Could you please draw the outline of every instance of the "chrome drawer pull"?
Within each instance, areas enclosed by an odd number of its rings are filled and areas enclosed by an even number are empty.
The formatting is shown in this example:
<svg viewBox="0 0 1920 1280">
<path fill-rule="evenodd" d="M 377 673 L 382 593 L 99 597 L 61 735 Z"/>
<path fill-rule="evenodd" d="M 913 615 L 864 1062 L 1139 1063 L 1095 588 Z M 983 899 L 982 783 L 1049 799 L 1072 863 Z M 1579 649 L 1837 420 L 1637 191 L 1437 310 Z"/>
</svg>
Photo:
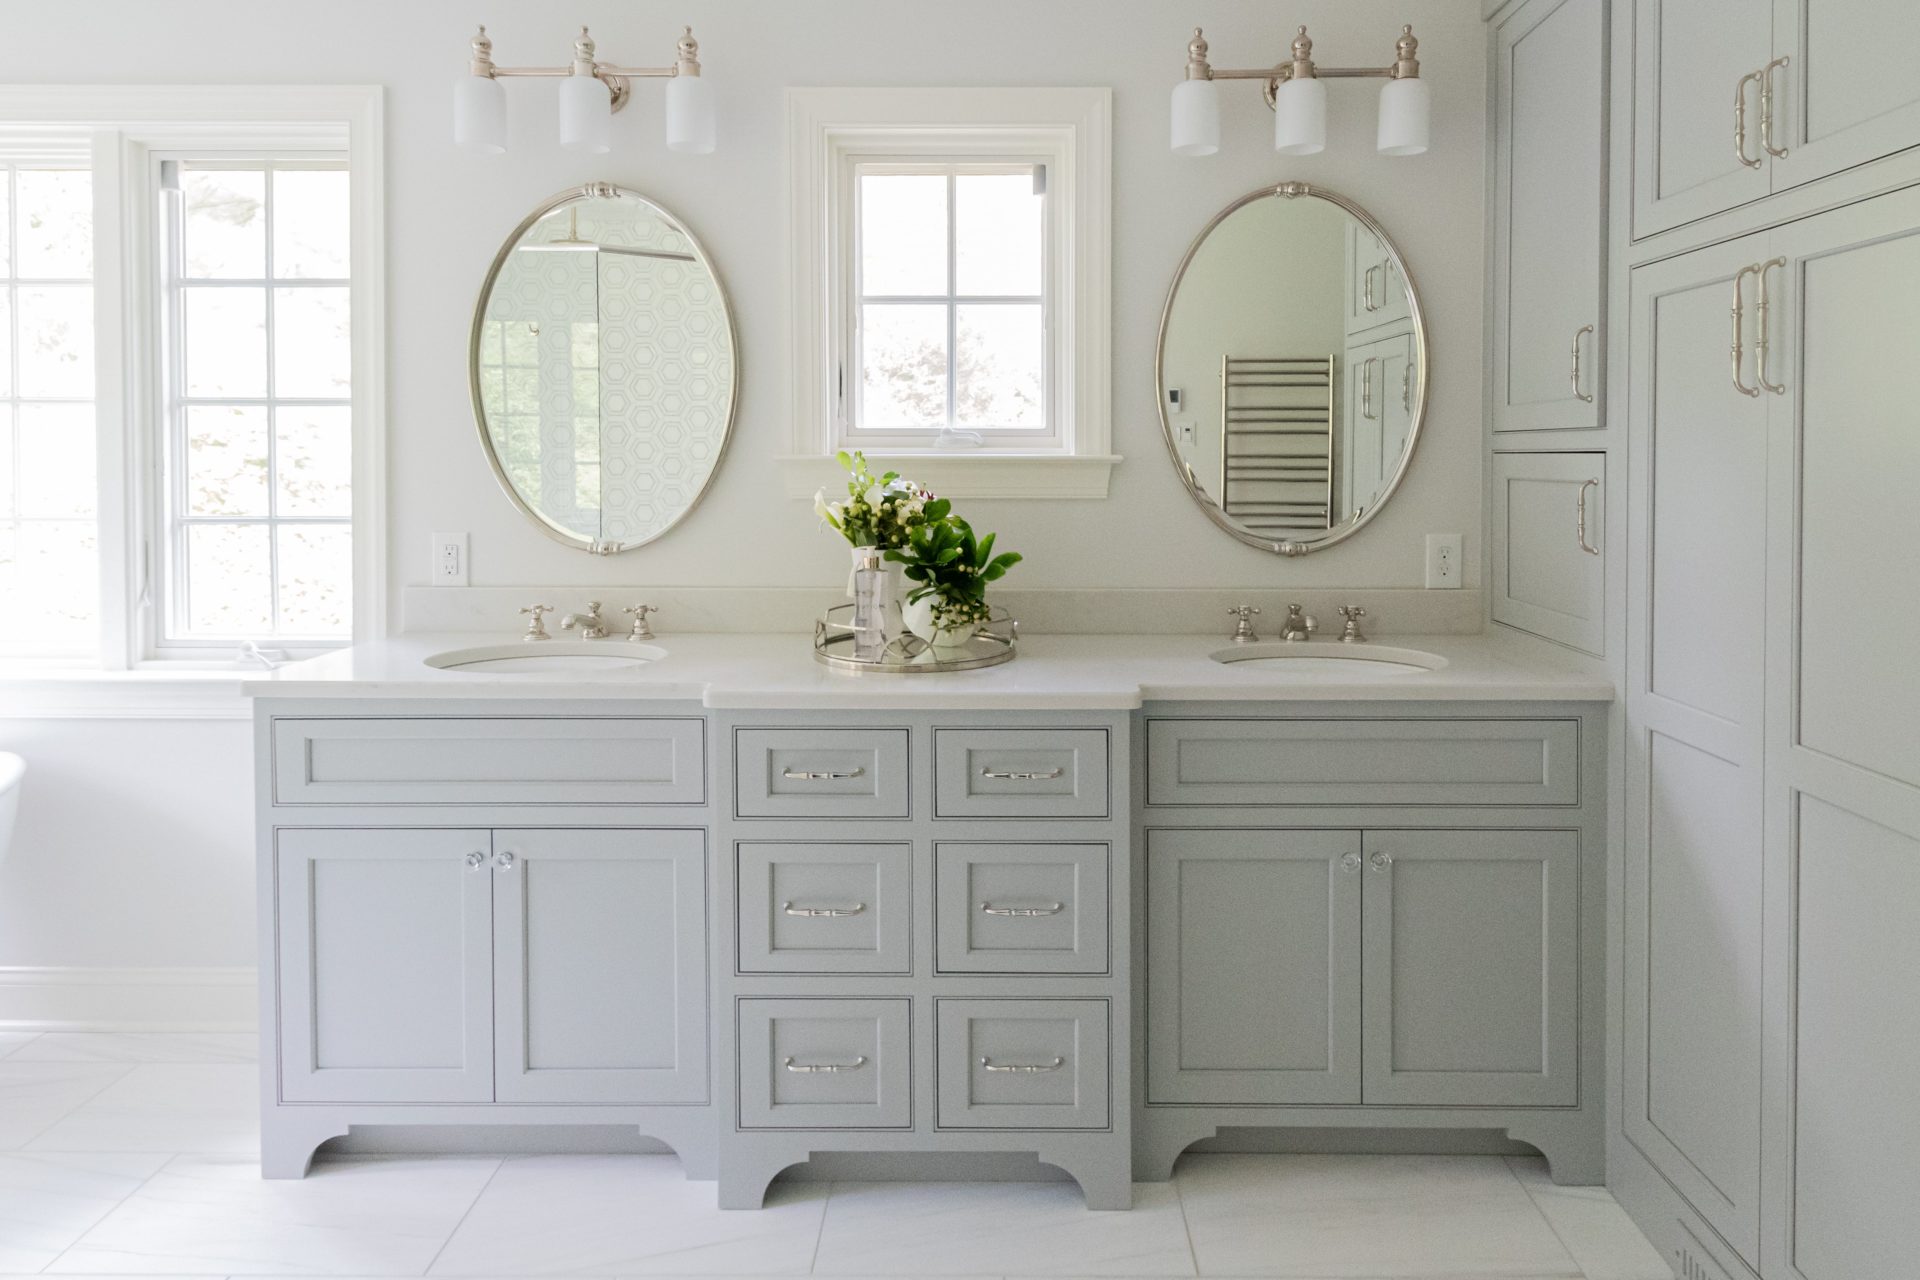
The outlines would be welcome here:
<svg viewBox="0 0 1920 1280">
<path fill-rule="evenodd" d="M 867 905 L 858 901 L 847 907 L 797 907 L 791 902 L 783 902 L 781 908 L 784 914 L 789 916 L 811 918 L 836 917 L 850 917 L 863 913 Z"/>
<path fill-rule="evenodd" d="M 837 1073 L 858 1070 L 866 1064 L 867 1060 L 866 1056 L 858 1056 L 850 1063 L 833 1063 L 803 1064 L 797 1063 L 793 1057 L 789 1056 L 784 1059 L 784 1067 L 790 1073 Z"/>
<path fill-rule="evenodd" d="M 998 771 L 982 766 L 981 777 L 994 780 L 1023 781 L 1054 780 L 1063 776 L 1064 768 L 1058 767 L 1046 772 Z"/>
<path fill-rule="evenodd" d="M 1039 917 L 1056 915 L 1064 910 L 1064 903 L 1054 902 L 1042 907 L 997 907 L 983 901 L 980 909 L 985 914 L 992 916 L 1015 917 Z"/>
<path fill-rule="evenodd" d="M 1049 1064 L 996 1064 L 988 1057 L 982 1056 L 979 1063 L 985 1071 L 992 1072 L 1019 1073 L 1031 1074 L 1058 1071 L 1064 1064 L 1064 1059 L 1056 1056 Z"/>
<path fill-rule="evenodd" d="M 794 780 L 847 780 L 864 776 L 864 768 L 857 767 L 849 771 L 797 771 L 790 768 L 783 769 L 782 774 L 783 778 Z"/>
</svg>

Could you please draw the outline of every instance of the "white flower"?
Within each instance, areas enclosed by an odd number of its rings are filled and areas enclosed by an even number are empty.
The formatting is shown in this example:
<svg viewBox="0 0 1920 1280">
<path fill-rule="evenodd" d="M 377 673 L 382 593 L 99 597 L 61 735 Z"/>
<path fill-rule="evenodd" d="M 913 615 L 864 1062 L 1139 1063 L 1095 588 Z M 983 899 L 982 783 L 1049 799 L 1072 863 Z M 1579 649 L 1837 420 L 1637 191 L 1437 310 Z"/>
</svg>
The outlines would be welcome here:
<svg viewBox="0 0 1920 1280">
<path fill-rule="evenodd" d="M 825 490 L 821 489 L 816 491 L 814 498 L 814 511 L 818 518 L 829 523 L 835 523 L 832 513 L 832 509 L 825 496 Z"/>
<path fill-rule="evenodd" d="M 868 506 L 878 509 L 886 496 L 884 487 L 877 483 L 869 487 L 861 496 Z"/>
</svg>

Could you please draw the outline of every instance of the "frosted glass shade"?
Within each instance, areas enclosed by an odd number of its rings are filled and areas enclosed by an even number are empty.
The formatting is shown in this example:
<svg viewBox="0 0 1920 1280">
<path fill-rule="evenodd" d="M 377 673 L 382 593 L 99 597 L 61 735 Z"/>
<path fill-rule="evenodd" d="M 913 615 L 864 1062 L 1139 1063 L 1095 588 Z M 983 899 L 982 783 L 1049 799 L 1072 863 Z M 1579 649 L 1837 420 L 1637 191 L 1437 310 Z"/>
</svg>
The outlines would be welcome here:
<svg viewBox="0 0 1920 1280">
<path fill-rule="evenodd" d="M 477 154 L 502 154 L 507 148 L 507 112 L 504 86 L 491 77 L 468 75 L 459 78 L 454 85 L 454 142 L 461 149 Z"/>
<path fill-rule="evenodd" d="M 1314 76 L 1285 80 L 1278 87 L 1275 104 L 1275 150 L 1281 154 L 1294 155 L 1316 154 L 1324 150 L 1326 137 L 1327 97 L 1325 85 Z"/>
<path fill-rule="evenodd" d="M 1393 156 L 1417 155 L 1425 152 L 1429 145 L 1431 105 L 1430 91 L 1425 81 L 1417 77 L 1389 79 L 1381 92 L 1377 134 L 1377 150 L 1382 154 Z"/>
<path fill-rule="evenodd" d="M 716 113 L 712 87 L 702 76 L 682 74 L 671 77 L 666 84 L 665 122 L 668 148 L 672 151 L 693 154 L 711 154 L 716 148 Z"/>
<path fill-rule="evenodd" d="M 602 155 L 611 149 L 611 95 L 606 85 L 594 76 L 576 73 L 561 80 L 559 91 L 559 142 L 565 150 Z"/>
<path fill-rule="evenodd" d="M 1174 153 L 1187 156 L 1208 156 L 1218 152 L 1220 144 L 1220 112 L 1218 86 L 1209 79 L 1188 79 L 1177 84 L 1172 93 L 1171 108 L 1171 146 Z"/>
</svg>

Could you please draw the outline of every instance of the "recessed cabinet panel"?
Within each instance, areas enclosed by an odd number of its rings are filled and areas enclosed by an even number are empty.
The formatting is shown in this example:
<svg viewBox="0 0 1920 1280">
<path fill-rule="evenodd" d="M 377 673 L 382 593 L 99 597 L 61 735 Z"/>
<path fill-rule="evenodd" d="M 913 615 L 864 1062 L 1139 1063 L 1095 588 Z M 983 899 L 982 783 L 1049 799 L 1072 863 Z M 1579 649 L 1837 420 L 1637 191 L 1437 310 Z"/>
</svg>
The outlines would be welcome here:
<svg viewBox="0 0 1920 1280">
<path fill-rule="evenodd" d="M 908 815 L 907 761 L 909 732 L 904 729 L 794 729 L 770 730 L 740 729 L 735 735 L 736 813 L 742 818 L 902 818 Z"/>
<path fill-rule="evenodd" d="M 1427 831 L 1368 831 L 1365 841 L 1364 914 L 1365 1063 L 1363 1097 L 1368 1104 L 1549 1106 L 1574 1104 L 1578 1097 L 1579 839 L 1575 831 Z"/>
<path fill-rule="evenodd" d="M 484 830 L 313 829 L 279 831 L 276 836 L 282 1099 L 299 1102 L 482 1102 L 493 1097 L 490 833 Z"/>
<path fill-rule="evenodd" d="M 1606 636 L 1604 530 L 1606 455 L 1601 453 L 1496 453 L 1493 458 L 1492 617 L 1497 621 L 1596 656 L 1603 656 Z"/>
<path fill-rule="evenodd" d="M 938 1124 L 944 1128 L 1033 1129 L 1100 1129 L 1109 1126 L 1109 1053 L 1108 1004 L 1105 1000 L 1026 999 L 981 1000 L 938 999 Z"/>
<path fill-rule="evenodd" d="M 1106 733 L 1101 730 L 985 730 L 936 729 L 936 815 L 947 818 L 1030 817 L 1096 818 L 1107 817 L 1110 808 Z"/>
<path fill-rule="evenodd" d="M 909 1046 L 911 1005 L 907 999 L 753 999 L 739 1001 L 739 1121 L 742 1128 L 907 1128 L 911 1123 Z"/>
<path fill-rule="evenodd" d="M 905 843 L 831 842 L 743 842 L 737 847 L 739 965 L 742 972 L 829 973 L 907 973 L 910 967 L 912 845 Z"/>
<path fill-rule="evenodd" d="M 636 1103 L 701 1102 L 708 1097 L 704 834 L 698 830 L 503 830 L 495 833 L 494 879 L 496 980 L 497 1097 L 499 1101 Z"/>
<path fill-rule="evenodd" d="M 1148 1101 L 1162 1103 L 1276 1104 L 1360 1102 L 1361 964 L 1360 946 L 1361 838 L 1358 831 L 1153 830 L 1147 833 Z"/>
<path fill-rule="evenodd" d="M 1110 846 L 1103 844 L 965 844 L 941 842 L 936 847 L 936 900 L 938 968 L 946 973 L 1104 973 L 1109 969 L 1108 910 Z"/>
<path fill-rule="evenodd" d="M 1787 60 L 1775 70 L 1775 141 L 1784 154 L 1770 159 L 1772 190 L 1781 191 L 1920 144 L 1920 79 L 1914 76 L 1911 43 L 1904 37 L 1915 15 L 1907 0 L 1773 0 L 1774 55 Z"/>
</svg>

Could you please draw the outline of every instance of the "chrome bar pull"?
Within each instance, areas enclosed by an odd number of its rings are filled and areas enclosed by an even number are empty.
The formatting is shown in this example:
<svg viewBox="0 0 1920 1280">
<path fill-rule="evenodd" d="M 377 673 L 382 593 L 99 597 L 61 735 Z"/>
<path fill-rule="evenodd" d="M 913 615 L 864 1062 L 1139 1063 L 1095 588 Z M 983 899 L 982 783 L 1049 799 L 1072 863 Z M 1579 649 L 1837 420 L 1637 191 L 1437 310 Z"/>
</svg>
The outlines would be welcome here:
<svg viewBox="0 0 1920 1280">
<path fill-rule="evenodd" d="M 1570 382 L 1573 395 L 1582 402 L 1593 403 L 1595 396 L 1582 391 L 1582 364 L 1581 341 L 1582 337 L 1595 332 L 1595 325 L 1587 324 L 1580 327 L 1574 335 L 1571 346 L 1571 363 Z"/>
<path fill-rule="evenodd" d="M 1403 412 L 1411 414 L 1411 378 L 1412 362 L 1408 361 L 1402 365 L 1402 396 Z"/>
<path fill-rule="evenodd" d="M 836 918 L 856 916 L 866 911 L 866 904 L 857 901 L 846 907 L 797 907 L 791 901 L 781 903 L 782 912 L 788 916 L 806 918 Z"/>
<path fill-rule="evenodd" d="M 806 1064 L 799 1063 L 791 1056 L 785 1057 L 783 1063 L 785 1071 L 802 1074 L 851 1072 L 861 1068 L 868 1062 L 864 1055 L 855 1057 L 851 1063 L 828 1063 Z"/>
<path fill-rule="evenodd" d="M 1038 1064 L 995 1064 L 989 1057 L 983 1056 L 979 1060 L 981 1067 L 987 1072 L 1033 1074 L 1057 1071 L 1064 1066 L 1064 1059 L 1056 1055 L 1050 1063 Z"/>
<path fill-rule="evenodd" d="M 1757 397 L 1760 393 L 1758 388 L 1747 385 L 1742 378 L 1744 353 L 1743 338 L 1743 305 L 1742 285 L 1746 275 L 1759 273 L 1760 269 L 1757 265 L 1748 265 L 1740 269 L 1733 278 L 1733 301 L 1731 309 L 1732 331 L 1730 350 L 1732 382 L 1738 392 L 1746 397 Z"/>
<path fill-rule="evenodd" d="M 783 767 L 782 777 L 791 780 L 848 780 L 864 776 L 864 768 L 856 767 L 848 771 L 801 771 Z"/>
<path fill-rule="evenodd" d="M 1760 138 L 1763 151 L 1775 158 L 1783 158 L 1789 153 L 1786 147 L 1776 147 L 1773 140 L 1773 110 L 1774 104 L 1773 71 L 1789 64 L 1789 57 L 1783 56 L 1770 61 L 1758 74 L 1760 78 Z"/>
<path fill-rule="evenodd" d="M 1580 549 L 1585 553 L 1596 556 L 1601 555 L 1601 550 L 1597 547 L 1590 545 L 1587 539 L 1588 516 L 1587 497 L 1589 490 L 1597 488 L 1600 482 L 1594 478 L 1589 478 L 1582 483 L 1579 489 L 1577 500 L 1577 526 L 1576 533 Z"/>
<path fill-rule="evenodd" d="M 1052 902 L 1043 907 L 998 907 L 983 901 L 980 906 L 982 913 L 991 916 L 1027 918 L 1057 915 L 1064 910 L 1065 904 L 1058 902 Z"/>
<path fill-rule="evenodd" d="M 1028 781 L 1053 780 L 1062 777 L 1065 769 L 1060 766 L 1045 772 L 996 771 L 984 766 L 980 771 L 983 778 L 1006 781 Z"/>
<path fill-rule="evenodd" d="M 1363 273 L 1363 310 L 1368 313 L 1376 312 L 1377 306 L 1374 296 L 1373 281 L 1373 273 L 1377 269 L 1377 265 L 1367 267 Z"/>
<path fill-rule="evenodd" d="M 1764 79 L 1762 71 L 1754 71 L 1742 76 L 1737 83 L 1734 102 L 1735 118 L 1734 139 L 1736 155 L 1742 166 L 1753 169 L 1761 168 L 1763 159 L 1748 157 L 1745 151 L 1746 137 L 1746 85 L 1751 82 Z"/>
<path fill-rule="evenodd" d="M 1786 388 L 1769 380 L 1769 356 L 1771 332 L 1770 305 L 1768 287 L 1768 272 L 1775 267 L 1786 268 L 1787 258 L 1777 257 L 1762 264 L 1756 269 L 1758 281 L 1756 308 L 1756 378 L 1761 388 L 1774 395 L 1784 395 Z"/>
<path fill-rule="evenodd" d="M 1371 375 L 1373 367 L 1378 361 L 1376 357 L 1368 357 L 1363 360 L 1361 371 L 1361 418 L 1370 421 L 1378 420 L 1372 408 L 1371 385 Z"/>
</svg>

